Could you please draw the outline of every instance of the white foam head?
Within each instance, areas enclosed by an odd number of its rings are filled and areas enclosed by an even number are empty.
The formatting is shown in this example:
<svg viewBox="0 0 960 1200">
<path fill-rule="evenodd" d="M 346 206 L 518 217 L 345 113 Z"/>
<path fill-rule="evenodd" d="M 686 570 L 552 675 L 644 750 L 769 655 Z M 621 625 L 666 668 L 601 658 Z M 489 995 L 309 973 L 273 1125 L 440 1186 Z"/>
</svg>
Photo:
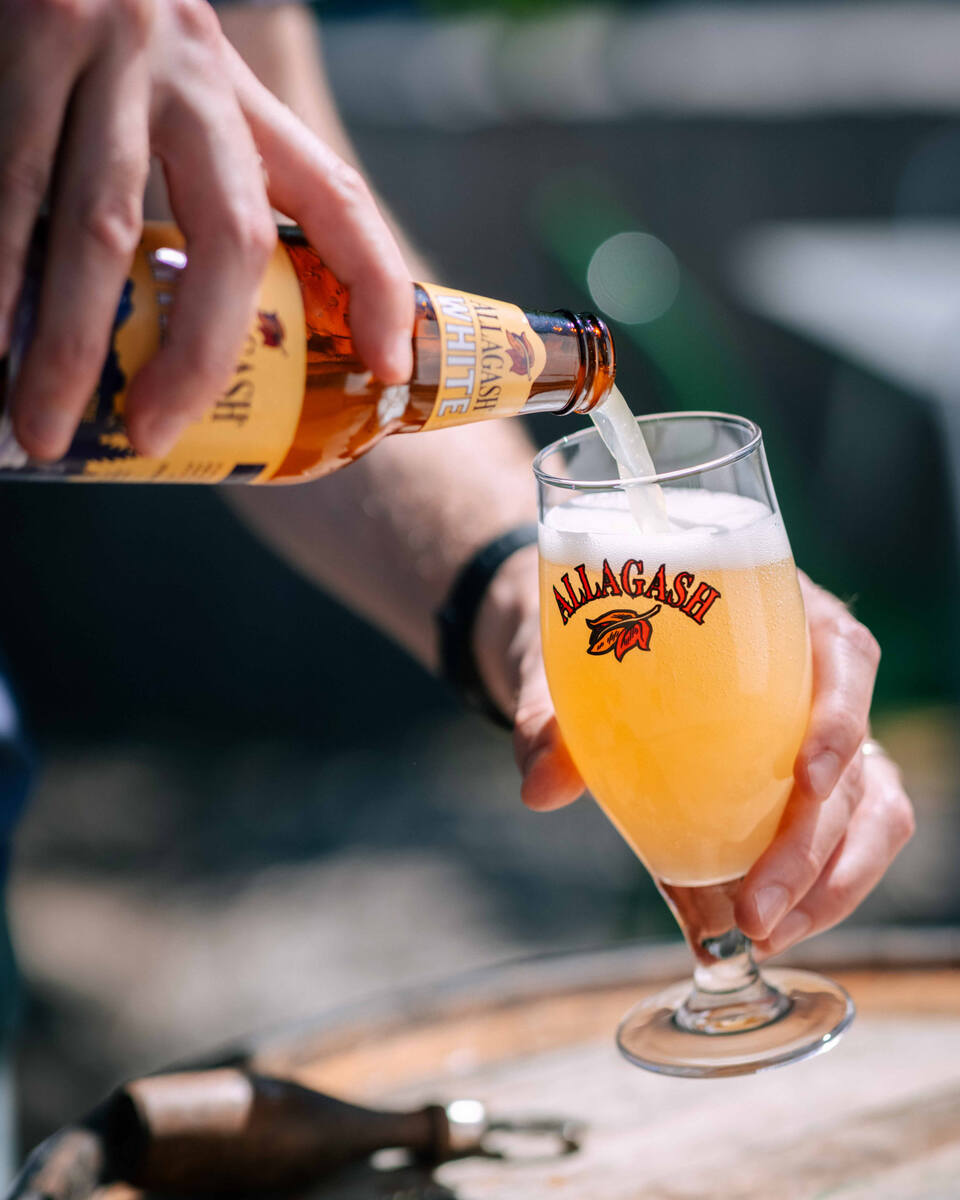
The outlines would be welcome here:
<svg viewBox="0 0 960 1200">
<path fill-rule="evenodd" d="M 633 557 L 680 570 L 753 567 L 781 561 L 792 556 L 782 519 L 757 500 L 735 494 L 677 487 L 664 487 L 663 494 L 672 528 L 667 532 L 640 532 L 622 492 L 583 494 L 548 511 L 540 527 L 540 553 L 545 559 L 560 564 L 584 563 L 593 570 L 600 570 L 604 559 L 621 562 Z"/>
</svg>

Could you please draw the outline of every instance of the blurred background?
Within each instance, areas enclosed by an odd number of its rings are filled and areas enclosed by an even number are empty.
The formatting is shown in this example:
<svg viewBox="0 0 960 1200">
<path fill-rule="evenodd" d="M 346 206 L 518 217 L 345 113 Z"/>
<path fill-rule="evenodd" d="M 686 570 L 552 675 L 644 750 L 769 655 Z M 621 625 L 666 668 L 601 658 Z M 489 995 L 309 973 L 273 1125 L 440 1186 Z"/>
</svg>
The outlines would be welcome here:
<svg viewBox="0 0 960 1200">
<path fill-rule="evenodd" d="M 322 4 L 324 54 L 346 120 L 375 186 L 446 282 L 535 308 L 597 308 L 610 316 L 619 351 L 618 381 L 636 411 L 700 408 L 740 411 L 760 420 L 798 563 L 851 603 L 883 644 L 876 729 L 902 763 L 919 812 L 919 833 L 857 920 L 911 924 L 957 920 L 956 706 L 960 645 L 955 624 L 960 476 L 960 9 L 949 3 L 586 4 L 545 2 Z M 0 490 L 7 582 L 0 595 L 3 642 L 43 759 L 37 789 L 16 845 L 10 904 L 27 987 L 21 1060 L 27 1144 L 91 1103 L 117 1079 L 351 999 L 515 955 L 672 933 L 669 916 L 638 865 L 590 802 L 546 817 L 523 811 L 508 739 L 459 709 L 446 691 L 258 546 L 211 491 L 4 485 Z M 548 417 L 531 428 L 540 444 L 565 431 Z"/>
</svg>

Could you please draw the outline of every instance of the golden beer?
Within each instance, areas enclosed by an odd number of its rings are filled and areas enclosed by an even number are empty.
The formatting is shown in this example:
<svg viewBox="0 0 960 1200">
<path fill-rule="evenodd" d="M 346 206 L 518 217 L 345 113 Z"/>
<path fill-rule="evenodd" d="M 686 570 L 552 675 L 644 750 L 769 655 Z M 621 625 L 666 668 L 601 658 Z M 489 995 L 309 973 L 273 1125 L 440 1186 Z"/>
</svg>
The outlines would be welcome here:
<svg viewBox="0 0 960 1200">
<path fill-rule="evenodd" d="M 745 875 L 772 839 L 791 789 L 794 763 L 810 715 L 811 673 L 805 615 L 789 544 L 780 517 L 755 500 L 731 493 L 664 487 L 670 532 L 640 533 L 622 494 L 581 496 L 546 512 L 540 535 L 542 636 L 547 675 L 564 739 L 591 793 L 654 876 L 673 885 L 702 886 Z"/>
</svg>

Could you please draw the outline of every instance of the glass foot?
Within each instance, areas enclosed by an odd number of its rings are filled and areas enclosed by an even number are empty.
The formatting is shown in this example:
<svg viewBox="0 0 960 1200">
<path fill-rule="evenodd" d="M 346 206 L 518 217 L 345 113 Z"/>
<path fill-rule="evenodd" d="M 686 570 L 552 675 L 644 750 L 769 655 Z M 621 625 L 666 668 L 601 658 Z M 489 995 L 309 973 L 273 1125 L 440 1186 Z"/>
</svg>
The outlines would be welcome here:
<svg viewBox="0 0 960 1200">
<path fill-rule="evenodd" d="M 729 1005 L 716 995 L 710 1011 L 701 1011 L 696 1004 L 697 990 L 687 981 L 673 986 L 639 1003 L 622 1019 L 616 1042 L 622 1054 L 633 1064 L 658 1073 L 694 1078 L 720 1077 L 754 1073 L 810 1057 L 831 1047 L 852 1021 L 855 1012 L 852 1000 L 840 985 L 811 971 L 766 967 L 756 990 L 732 992 Z"/>
</svg>

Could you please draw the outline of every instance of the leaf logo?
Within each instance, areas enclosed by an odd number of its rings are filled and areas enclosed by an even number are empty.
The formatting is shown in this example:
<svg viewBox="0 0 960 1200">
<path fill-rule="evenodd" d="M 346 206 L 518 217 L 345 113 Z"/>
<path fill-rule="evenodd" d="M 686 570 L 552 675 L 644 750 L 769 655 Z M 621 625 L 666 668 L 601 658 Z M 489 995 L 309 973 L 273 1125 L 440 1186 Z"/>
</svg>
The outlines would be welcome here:
<svg viewBox="0 0 960 1200">
<path fill-rule="evenodd" d="M 635 648 L 649 652 L 652 633 L 650 619 L 658 613 L 662 606 L 658 604 L 641 614 L 629 609 L 609 611 L 594 620 L 587 620 L 586 624 L 591 629 L 587 653 L 594 655 L 601 655 L 613 652 L 618 662 L 622 661 L 626 653 Z"/>
<path fill-rule="evenodd" d="M 259 331 L 263 339 L 264 346 L 271 348 L 280 348 L 286 355 L 286 349 L 284 345 L 285 331 L 283 324 L 277 312 L 266 312 L 259 309 L 257 314 Z"/>
<path fill-rule="evenodd" d="M 533 350 L 523 331 L 518 335 L 507 329 L 507 352 L 512 363 L 510 372 L 526 377 L 530 375 L 533 363 Z"/>
</svg>

